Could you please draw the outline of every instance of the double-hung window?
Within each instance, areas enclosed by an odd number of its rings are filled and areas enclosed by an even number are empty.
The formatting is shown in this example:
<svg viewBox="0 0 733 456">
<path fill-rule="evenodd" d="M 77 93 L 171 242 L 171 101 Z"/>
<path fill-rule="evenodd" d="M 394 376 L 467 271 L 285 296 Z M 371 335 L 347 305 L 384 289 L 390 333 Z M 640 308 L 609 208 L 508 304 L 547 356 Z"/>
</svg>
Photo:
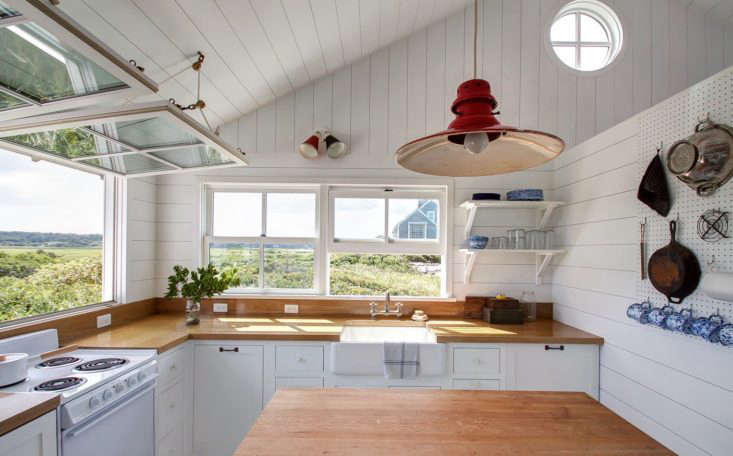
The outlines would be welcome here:
<svg viewBox="0 0 733 456">
<path fill-rule="evenodd" d="M 319 237 L 318 214 L 318 186 L 286 188 L 209 188 L 206 193 L 209 207 L 207 214 L 207 232 L 204 251 L 205 263 L 209 262 L 220 268 L 237 267 L 241 281 L 240 287 L 229 292 L 240 293 L 315 293 L 317 289 L 318 241 Z"/>
<path fill-rule="evenodd" d="M 328 292 L 332 295 L 345 295 L 358 296 L 379 295 L 388 291 L 397 296 L 415 296 L 436 297 L 447 295 L 444 264 L 445 254 L 445 221 L 444 206 L 445 192 L 436 188 L 418 189 L 410 188 L 332 187 L 329 192 Z"/>
</svg>

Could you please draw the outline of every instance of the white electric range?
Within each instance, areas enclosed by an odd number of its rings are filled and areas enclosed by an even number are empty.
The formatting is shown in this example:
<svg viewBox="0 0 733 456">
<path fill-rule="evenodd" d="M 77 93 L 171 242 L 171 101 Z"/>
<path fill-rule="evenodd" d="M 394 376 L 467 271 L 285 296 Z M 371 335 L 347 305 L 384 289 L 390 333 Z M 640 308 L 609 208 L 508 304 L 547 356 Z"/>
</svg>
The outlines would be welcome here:
<svg viewBox="0 0 733 456">
<path fill-rule="evenodd" d="M 48 357 L 41 354 L 59 348 L 55 330 L 48 330 L 17 337 L 0 340 L 0 353 L 17 352 L 29 354 L 26 380 L 0 389 L 0 392 L 55 392 L 60 395 L 59 418 L 59 439 L 62 456 L 86 456 L 99 455 L 102 448 L 105 456 L 120 456 L 124 455 L 153 456 L 155 436 L 154 421 L 155 403 L 154 396 L 157 374 L 157 356 L 155 350 L 95 349 L 79 349 Z"/>
</svg>

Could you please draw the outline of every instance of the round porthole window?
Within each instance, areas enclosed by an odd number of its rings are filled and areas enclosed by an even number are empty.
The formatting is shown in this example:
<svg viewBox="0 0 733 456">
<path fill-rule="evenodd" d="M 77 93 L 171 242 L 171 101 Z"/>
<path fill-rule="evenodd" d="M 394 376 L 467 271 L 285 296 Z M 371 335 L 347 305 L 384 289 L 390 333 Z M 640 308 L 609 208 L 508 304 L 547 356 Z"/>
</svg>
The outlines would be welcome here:
<svg viewBox="0 0 733 456">
<path fill-rule="evenodd" d="M 550 42 L 552 50 L 559 60 L 570 68 L 583 72 L 590 72 L 600 70 L 606 67 L 618 56 L 623 44 L 623 34 L 621 24 L 617 15 L 610 7 L 600 1 L 592 0 L 575 0 L 565 5 L 555 16 L 550 29 Z"/>
</svg>

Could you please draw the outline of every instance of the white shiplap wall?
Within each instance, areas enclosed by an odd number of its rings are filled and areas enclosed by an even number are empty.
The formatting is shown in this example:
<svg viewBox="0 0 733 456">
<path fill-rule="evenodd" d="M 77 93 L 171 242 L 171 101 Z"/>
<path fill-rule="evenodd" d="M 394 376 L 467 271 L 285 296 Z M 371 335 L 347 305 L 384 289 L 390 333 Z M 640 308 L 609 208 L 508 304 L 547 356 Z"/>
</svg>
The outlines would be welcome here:
<svg viewBox="0 0 733 456">
<path fill-rule="evenodd" d="M 314 82 L 282 97 L 222 127 L 222 137 L 245 150 L 252 166 L 246 169 L 220 171 L 214 176 L 238 176 L 243 181 L 252 176 L 270 176 L 277 178 L 360 177 L 392 179 L 392 184 L 412 174 L 396 168 L 392 154 L 399 145 L 415 137 L 443 129 L 453 119 L 449 109 L 458 84 L 470 75 L 472 11 L 468 8 Z M 697 81 L 733 59 L 733 41 L 729 47 L 723 28 L 710 17 L 696 14 L 697 9 L 677 0 L 614 0 L 627 30 L 626 51 L 609 70 L 596 77 L 580 77 L 559 67 L 542 42 L 543 28 L 563 2 L 559 0 L 483 0 L 480 5 L 479 76 L 489 80 L 499 100 L 503 123 L 557 132 L 571 145 L 578 139 L 585 139 Z M 549 285 L 534 286 L 534 258 L 530 256 L 484 257 L 476 268 L 472 285 L 462 284 L 463 258 L 457 251 L 461 246 L 465 212 L 456 206 L 476 191 L 504 191 L 520 187 L 552 188 L 552 165 L 529 171 L 491 178 L 437 180 L 442 183 L 454 183 L 453 284 L 457 298 L 469 293 L 521 293 L 524 289 L 535 290 L 539 299 L 550 298 Z M 198 188 L 201 176 L 169 176 L 158 179 L 156 292 L 161 293 L 173 263 L 194 264 L 198 261 Z M 339 161 L 322 157 L 312 162 L 299 157 L 295 147 L 316 128 L 330 126 L 336 136 L 348 143 L 349 153 Z M 529 226 L 534 220 L 532 213 L 482 214 L 477 218 L 475 233 L 498 233 L 510 225 Z M 720 30 L 704 40 L 678 41 L 679 34 L 664 31 L 692 28 Z M 689 63 L 703 54 L 703 70 Z"/>
<path fill-rule="evenodd" d="M 697 116 L 708 110 L 713 111 L 713 100 L 723 100 L 712 114 L 717 121 L 730 122 L 729 85 L 733 69 L 729 69 L 567 151 L 556 162 L 554 193 L 572 203 L 559 209 L 554 223 L 559 243 L 568 251 L 550 267 L 556 319 L 604 337 L 605 342 L 601 350 L 601 402 L 676 452 L 683 455 L 729 455 L 733 449 L 733 367 L 730 349 L 694 338 L 640 325 L 626 317 L 627 306 L 650 296 L 658 306 L 666 300 L 649 286 L 639 287 L 639 213 L 648 218 L 649 227 L 656 227 L 647 255 L 666 242 L 665 220 L 637 202 L 636 195 L 640 174 L 653 155 L 661 137 L 666 143 L 690 135 Z M 702 200 L 670 176 L 668 180 L 675 197 L 670 218 L 683 208 L 698 207 L 682 213 L 683 244 L 694 247 L 701 263 L 708 259 L 709 246 L 695 240 L 694 225 L 701 212 L 716 201 L 729 211 L 733 187 L 723 187 L 716 196 Z M 685 306 L 692 305 L 698 315 L 710 313 L 710 302 L 698 292 L 685 300 Z M 727 250 L 726 259 L 730 254 L 730 245 L 722 242 L 713 247 Z M 652 129 L 643 127 L 654 124 L 650 120 L 670 119 Z M 717 306 L 730 314 L 730 305 L 718 301 Z M 725 87 L 717 94 L 707 89 Z"/>
<path fill-rule="evenodd" d="M 126 225 L 125 240 L 127 247 L 125 253 L 125 277 L 126 285 L 124 301 L 129 302 L 160 296 L 159 290 L 156 286 L 155 276 L 156 254 L 157 245 L 156 241 L 157 197 L 158 186 L 153 178 L 143 178 L 141 179 L 127 179 L 126 184 Z"/>
</svg>

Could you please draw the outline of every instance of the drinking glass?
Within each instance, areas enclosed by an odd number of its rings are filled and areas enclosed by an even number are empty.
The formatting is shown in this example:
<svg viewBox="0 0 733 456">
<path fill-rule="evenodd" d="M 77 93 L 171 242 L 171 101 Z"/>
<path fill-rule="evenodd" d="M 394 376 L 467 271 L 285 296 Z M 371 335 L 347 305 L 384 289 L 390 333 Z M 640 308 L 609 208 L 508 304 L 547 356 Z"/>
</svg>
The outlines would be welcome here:
<svg viewBox="0 0 733 456">
<path fill-rule="evenodd" d="M 541 232 L 544 236 L 544 248 L 550 250 L 554 248 L 554 232 L 552 229 L 548 229 Z"/>
</svg>

